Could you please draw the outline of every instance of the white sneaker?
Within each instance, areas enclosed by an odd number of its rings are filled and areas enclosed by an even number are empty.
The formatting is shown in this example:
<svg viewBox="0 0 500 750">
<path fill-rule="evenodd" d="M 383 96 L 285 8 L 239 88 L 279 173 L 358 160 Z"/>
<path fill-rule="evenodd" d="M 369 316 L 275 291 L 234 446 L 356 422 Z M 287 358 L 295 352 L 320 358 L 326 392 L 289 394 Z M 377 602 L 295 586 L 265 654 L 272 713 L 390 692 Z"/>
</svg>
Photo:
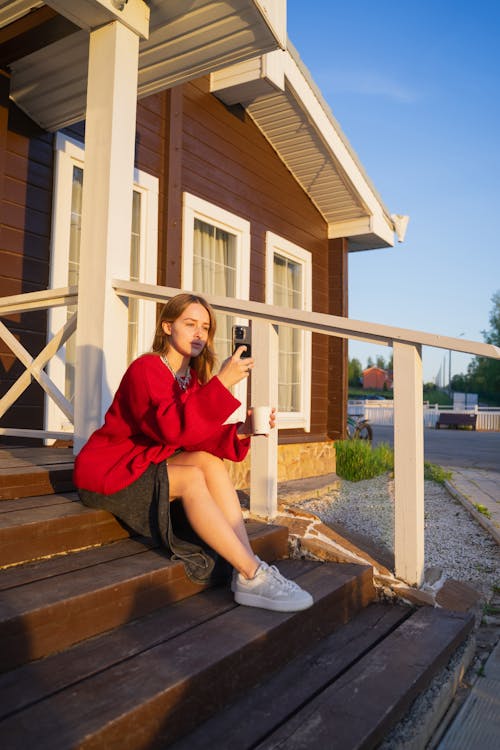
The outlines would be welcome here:
<svg viewBox="0 0 500 750">
<path fill-rule="evenodd" d="M 311 595 L 302 589 L 294 582 L 284 577 L 275 566 L 269 566 L 266 562 L 261 562 L 253 578 L 248 580 L 240 574 L 234 577 L 232 588 L 237 603 L 244 605 L 263 608 L 276 611 L 289 612 L 307 609 L 314 603 Z"/>
<path fill-rule="evenodd" d="M 231 582 L 231 590 L 233 593 L 236 592 L 238 578 L 239 574 L 236 568 L 233 568 Z M 265 561 L 262 561 L 256 554 L 255 556 L 256 560 L 259 565 L 263 563 Z"/>
</svg>

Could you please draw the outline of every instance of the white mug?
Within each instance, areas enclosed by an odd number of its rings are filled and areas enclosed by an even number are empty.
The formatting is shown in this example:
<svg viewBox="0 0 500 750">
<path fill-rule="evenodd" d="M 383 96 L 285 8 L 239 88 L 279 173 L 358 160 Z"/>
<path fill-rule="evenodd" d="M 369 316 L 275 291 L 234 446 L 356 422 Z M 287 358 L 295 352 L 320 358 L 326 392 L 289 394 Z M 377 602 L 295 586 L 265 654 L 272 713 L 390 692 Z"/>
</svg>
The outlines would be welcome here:
<svg viewBox="0 0 500 750">
<path fill-rule="evenodd" d="M 269 424 L 271 409 L 268 405 L 263 406 L 257 406 L 251 407 L 252 415 L 252 433 L 255 435 L 268 435 L 270 431 L 270 424 Z"/>
</svg>

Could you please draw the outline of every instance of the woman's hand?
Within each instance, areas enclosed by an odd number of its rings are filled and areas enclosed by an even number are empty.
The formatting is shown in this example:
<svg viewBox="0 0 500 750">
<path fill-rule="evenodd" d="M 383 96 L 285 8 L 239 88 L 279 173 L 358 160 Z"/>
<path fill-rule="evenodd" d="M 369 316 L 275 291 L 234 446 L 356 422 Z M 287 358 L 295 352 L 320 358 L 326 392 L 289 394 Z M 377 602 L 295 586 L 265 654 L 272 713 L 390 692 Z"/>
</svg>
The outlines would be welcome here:
<svg viewBox="0 0 500 750">
<path fill-rule="evenodd" d="M 217 376 L 227 389 L 249 376 L 250 372 L 254 365 L 254 358 L 242 358 L 242 354 L 246 349 L 245 345 L 239 347 L 233 355 L 224 361 Z"/>
<path fill-rule="evenodd" d="M 252 409 L 248 409 L 247 416 L 245 422 L 241 423 L 237 431 L 238 436 L 242 439 L 253 435 L 253 426 Z M 271 407 L 269 415 L 269 425 L 270 429 L 274 429 L 276 425 L 276 407 Z"/>
</svg>

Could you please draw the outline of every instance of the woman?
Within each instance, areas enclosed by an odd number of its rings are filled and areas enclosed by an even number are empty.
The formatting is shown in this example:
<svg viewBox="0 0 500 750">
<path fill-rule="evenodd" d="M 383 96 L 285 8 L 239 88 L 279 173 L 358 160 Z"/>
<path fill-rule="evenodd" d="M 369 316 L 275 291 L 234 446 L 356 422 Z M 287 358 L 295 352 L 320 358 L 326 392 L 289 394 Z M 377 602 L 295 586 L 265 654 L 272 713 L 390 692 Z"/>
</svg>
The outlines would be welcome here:
<svg viewBox="0 0 500 750">
<path fill-rule="evenodd" d="M 76 459 L 74 477 L 83 503 L 109 510 L 135 531 L 159 539 L 174 556 L 183 560 L 189 577 L 198 582 L 208 581 L 213 574 L 214 560 L 201 546 L 174 535 L 169 502 L 180 497 L 184 511 L 191 527 L 200 539 L 233 567 L 232 589 L 237 603 L 283 611 L 295 611 L 312 606 L 312 597 L 295 583 L 284 578 L 274 566 L 269 566 L 254 555 L 247 535 L 238 497 L 222 459 L 242 461 L 248 452 L 251 432 L 251 414 L 244 423 L 224 424 L 240 404 L 228 389 L 249 375 L 254 363 L 252 358 L 242 358 L 243 346 L 224 362 L 217 375 L 213 377 L 215 321 L 214 313 L 206 301 L 197 295 L 179 294 L 164 306 L 158 322 L 151 353 L 139 357 L 128 367 L 106 416 L 104 425 L 92 434 Z M 270 428 L 275 426 L 275 409 L 270 412 Z"/>
</svg>

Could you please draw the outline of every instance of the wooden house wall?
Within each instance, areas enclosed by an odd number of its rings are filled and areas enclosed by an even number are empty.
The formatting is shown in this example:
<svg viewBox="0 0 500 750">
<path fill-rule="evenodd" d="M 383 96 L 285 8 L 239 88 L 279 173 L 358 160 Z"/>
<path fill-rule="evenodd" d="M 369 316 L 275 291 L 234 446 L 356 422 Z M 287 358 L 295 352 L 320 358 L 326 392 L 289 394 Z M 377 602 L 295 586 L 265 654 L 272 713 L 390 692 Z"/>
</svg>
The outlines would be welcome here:
<svg viewBox="0 0 500 750">
<path fill-rule="evenodd" d="M 1 74 L 0 112 L 0 293 L 6 296 L 46 289 L 49 281 L 50 232 L 51 224 L 53 164 L 53 136 L 41 130 L 9 101 L 9 80 Z M 32 312 L 10 316 L 8 327 L 30 354 L 36 356 L 46 343 L 46 312 Z M 43 423 L 43 393 L 37 384 L 32 383 L 2 420 L 2 425 L 18 427 L 41 427 Z M 25 368 L 2 340 L 0 344 L 0 395 L 4 394 Z"/>
<path fill-rule="evenodd" d="M 259 301 L 265 300 L 265 233 L 271 230 L 312 253 L 313 311 L 340 314 L 346 303 L 346 249 L 329 245 L 325 221 L 261 133 L 242 108 L 227 108 L 209 92 L 207 77 L 139 101 L 137 115 L 136 166 L 159 178 L 159 243 L 158 284 L 181 286 L 182 191 L 187 191 L 216 204 L 251 221 L 250 298 Z M 8 116 L 8 87 L 1 100 L 0 119 L 0 174 L 1 178 L 0 281 L 2 295 L 47 288 L 49 279 L 51 214 L 53 171 L 53 136 L 42 131 L 11 105 Z M 313 335 L 311 433 L 293 429 L 281 435 L 283 441 L 315 441 L 338 435 L 341 428 L 343 389 L 346 378 L 346 347 L 337 339 Z M 38 385 L 32 385 L 1 422 L 9 426 L 41 427 L 43 423 L 43 395 Z M 37 353 L 45 342 L 46 314 L 31 313 L 13 321 L 16 334 L 29 351 Z M 0 343 L 0 371 L 3 393 L 23 368 Z M 69 135 L 83 141 L 84 127 L 82 123 L 67 129 Z"/>
</svg>

